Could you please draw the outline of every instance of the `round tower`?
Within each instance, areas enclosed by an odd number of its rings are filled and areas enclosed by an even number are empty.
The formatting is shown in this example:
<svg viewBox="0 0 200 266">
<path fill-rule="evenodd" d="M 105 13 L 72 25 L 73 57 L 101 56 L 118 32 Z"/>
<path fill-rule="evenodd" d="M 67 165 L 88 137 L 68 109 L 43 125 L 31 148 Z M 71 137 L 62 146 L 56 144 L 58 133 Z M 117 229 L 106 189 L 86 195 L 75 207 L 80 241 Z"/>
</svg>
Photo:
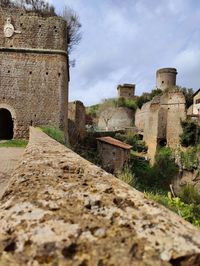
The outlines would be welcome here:
<svg viewBox="0 0 200 266">
<path fill-rule="evenodd" d="M 174 68 L 163 68 L 158 70 L 157 69 L 156 76 L 156 84 L 157 88 L 163 90 L 163 91 L 168 88 L 171 88 L 176 86 L 176 80 L 177 70 Z"/>
</svg>

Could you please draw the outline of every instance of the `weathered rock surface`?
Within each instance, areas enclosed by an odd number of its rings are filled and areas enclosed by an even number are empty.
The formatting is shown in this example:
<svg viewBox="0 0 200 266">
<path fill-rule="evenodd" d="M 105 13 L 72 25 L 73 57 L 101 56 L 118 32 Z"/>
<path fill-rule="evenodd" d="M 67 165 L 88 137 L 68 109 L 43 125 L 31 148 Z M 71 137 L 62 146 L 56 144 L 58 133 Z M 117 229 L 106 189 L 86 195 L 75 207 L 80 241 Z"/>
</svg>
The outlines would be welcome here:
<svg viewBox="0 0 200 266">
<path fill-rule="evenodd" d="M 75 266 L 132 265 L 150 265 L 154 266 L 161 265 L 200 265 L 200 232 L 190 224 L 183 220 L 175 214 L 155 203 L 146 199 L 143 194 L 135 190 L 106 172 L 88 162 L 36 129 L 31 128 L 30 142 L 26 150 L 21 163 L 16 170 L 9 187 L 0 203 L 0 265 L 71 265 Z"/>
</svg>

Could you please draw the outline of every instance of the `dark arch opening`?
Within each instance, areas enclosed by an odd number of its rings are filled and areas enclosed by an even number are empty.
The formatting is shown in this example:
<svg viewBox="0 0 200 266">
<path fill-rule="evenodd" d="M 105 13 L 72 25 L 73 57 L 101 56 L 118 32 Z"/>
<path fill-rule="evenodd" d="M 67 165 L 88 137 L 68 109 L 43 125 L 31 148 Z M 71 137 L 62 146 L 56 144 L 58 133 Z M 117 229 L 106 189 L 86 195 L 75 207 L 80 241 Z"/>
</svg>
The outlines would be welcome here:
<svg viewBox="0 0 200 266">
<path fill-rule="evenodd" d="M 165 147 L 167 144 L 167 140 L 164 138 L 160 138 L 162 139 L 158 139 L 158 143 L 160 147 Z"/>
<path fill-rule="evenodd" d="M 2 108 L 0 110 L 0 137 L 1 141 L 2 139 L 6 140 L 14 138 L 13 137 L 13 122 L 11 113 L 6 109 Z"/>
</svg>

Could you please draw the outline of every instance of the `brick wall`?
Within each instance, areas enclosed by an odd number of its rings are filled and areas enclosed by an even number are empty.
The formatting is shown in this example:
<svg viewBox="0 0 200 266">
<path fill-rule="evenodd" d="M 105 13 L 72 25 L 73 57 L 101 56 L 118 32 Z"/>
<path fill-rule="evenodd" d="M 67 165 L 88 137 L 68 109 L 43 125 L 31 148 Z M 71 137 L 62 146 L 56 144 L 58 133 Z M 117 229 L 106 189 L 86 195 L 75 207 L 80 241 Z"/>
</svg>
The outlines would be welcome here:
<svg viewBox="0 0 200 266">
<path fill-rule="evenodd" d="M 13 114 L 14 126 L 14 138 L 28 138 L 28 130 L 30 125 L 52 125 L 63 129 L 67 132 L 67 120 L 68 74 L 68 61 L 66 52 L 66 23 L 60 17 L 40 17 L 34 14 L 27 14 L 23 11 L 15 10 L 0 10 L 0 60 L 1 64 L 0 75 L 0 108 L 6 108 Z M 10 38 L 5 38 L 3 30 L 7 17 L 10 17 L 15 29 L 21 31 L 21 33 L 16 33 Z M 19 50 L 24 48 L 29 50 Z M 63 50 L 62 54 L 59 50 Z"/>
</svg>

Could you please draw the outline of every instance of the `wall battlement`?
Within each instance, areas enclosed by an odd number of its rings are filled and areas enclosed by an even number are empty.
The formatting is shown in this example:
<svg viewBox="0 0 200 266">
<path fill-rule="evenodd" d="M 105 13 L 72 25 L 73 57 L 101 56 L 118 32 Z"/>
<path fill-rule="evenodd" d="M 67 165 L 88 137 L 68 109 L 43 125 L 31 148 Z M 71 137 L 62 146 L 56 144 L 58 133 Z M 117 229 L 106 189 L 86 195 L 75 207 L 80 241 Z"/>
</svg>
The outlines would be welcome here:
<svg viewBox="0 0 200 266">
<path fill-rule="evenodd" d="M 11 183 L 0 202 L 0 265 L 64 265 L 75 266 L 86 265 L 90 266 L 105 265 L 140 265 L 159 266 L 182 265 L 186 266 L 199 265 L 200 261 L 200 232 L 190 224 L 160 205 L 144 198 L 144 195 L 101 169 L 85 160 L 67 148 L 58 143 L 37 129 L 31 128 L 30 133 L 30 141 L 22 160 L 12 177 Z"/>
</svg>

